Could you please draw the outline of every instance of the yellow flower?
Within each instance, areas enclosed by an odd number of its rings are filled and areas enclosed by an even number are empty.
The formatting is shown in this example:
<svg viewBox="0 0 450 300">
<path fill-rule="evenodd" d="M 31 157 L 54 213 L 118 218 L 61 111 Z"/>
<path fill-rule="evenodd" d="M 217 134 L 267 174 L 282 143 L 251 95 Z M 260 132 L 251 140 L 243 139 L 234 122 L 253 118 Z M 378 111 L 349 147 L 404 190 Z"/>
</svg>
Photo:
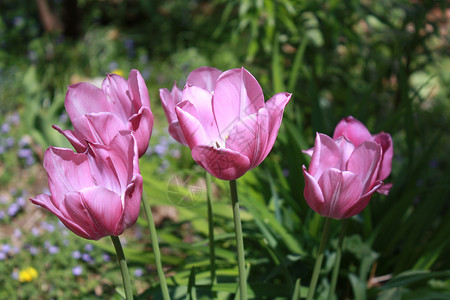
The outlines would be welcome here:
<svg viewBox="0 0 450 300">
<path fill-rule="evenodd" d="M 116 69 L 114 70 L 110 73 L 116 74 L 122 77 L 126 76 L 125 75 L 124 71 L 120 69 Z"/>
<path fill-rule="evenodd" d="M 21 282 L 29 282 L 36 278 L 37 278 L 38 274 L 37 270 L 35 268 L 31 267 L 27 267 L 19 272 L 18 280 Z"/>
</svg>

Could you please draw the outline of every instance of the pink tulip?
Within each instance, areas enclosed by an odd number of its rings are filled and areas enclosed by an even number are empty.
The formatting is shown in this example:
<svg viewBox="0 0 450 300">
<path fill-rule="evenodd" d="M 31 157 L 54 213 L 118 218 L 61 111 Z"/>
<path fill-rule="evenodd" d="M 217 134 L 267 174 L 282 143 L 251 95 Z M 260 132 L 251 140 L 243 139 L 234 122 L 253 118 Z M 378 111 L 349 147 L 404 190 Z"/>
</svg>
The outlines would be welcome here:
<svg viewBox="0 0 450 300">
<path fill-rule="evenodd" d="M 169 126 L 169 134 L 176 140 L 183 145 L 188 146 L 187 142 L 180 127 L 175 110 L 177 104 L 181 102 L 182 98 L 182 91 L 177 87 L 175 83 L 171 91 L 165 88 L 159 90 L 162 104 Z M 216 82 L 222 71 L 211 67 L 201 67 L 192 71 L 187 78 L 186 83 L 195 86 L 202 88 L 210 92 L 214 90 Z"/>
<path fill-rule="evenodd" d="M 182 131 L 188 145 L 191 149 L 191 154 L 194 160 L 207 171 L 217 178 L 225 180 L 233 180 L 239 178 L 249 170 L 259 165 L 265 158 L 272 148 L 280 126 L 284 109 L 290 99 L 291 94 L 281 93 L 275 95 L 265 103 L 262 89 L 256 80 L 245 68 L 224 71 L 218 78 L 213 92 L 197 86 L 187 84 L 184 89 L 181 102 L 176 106 L 176 113 Z"/>
<path fill-rule="evenodd" d="M 43 194 L 39 195 L 34 199 L 30 199 L 33 203 L 41 206 L 53 213 L 64 223 L 67 228 L 83 238 L 97 240 L 105 236 L 111 235 L 118 236 L 127 228 L 133 225 L 136 221 L 139 213 L 143 182 L 138 163 L 137 144 L 130 131 L 119 131 L 108 146 L 97 144 L 88 143 L 86 153 L 76 153 L 68 149 L 51 147 L 45 152 L 44 165 L 48 175 L 48 181 L 51 195 Z"/>
<path fill-rule="evenodd" d="M 311 208 L 322 216 L 338 219 L 348 218 L 361 212 L 367 205 L 373 193 L 379 189 L 383 184 L 378 178 L 378 174 L 381 162 L 382 154 L 382 150 L 380 145 L 373 141 L 364 141 L 357 147 L 346 138 L 342 136 L 334 140 L 323 134 L 317 134 L 310 165 L 307 171 L 304 165 L 303 170 L 305 181 L 304 197 Z"/>
<path fill-rule="evenodd" d="M 380 168 L 377 179 L 383 181 L 390 175 L 393 155 L 393 143 L 390 134 L 383 132 L 373 135 L 371 135 L 368 129 L 358 120 L 351 116 L 348 116 L 340 121 L 336 127 L 333 135 L 333 139 L 336 139 L 341 136 L 345 136 L 349 140 L 357 147 L 365 141 L 373 141 L 379 144 L 382 149 L 382 155 Z M 378 190 L 379 193 L 387 195 L 393 184 L 384 184 L 383 187 Z"/>
<path fill-rule="evenodd" d="M 77 152 L 81 153 L 86 150 L 88 142 L 107 145 L 114 137 L 119 130 L 132 130 L 137 143 L 139 156 L 143 155 L 148 147 L 153 127 L 153 115 L 150 109 L 149 94 L 145 83 L 140 73 L 136 70 L 131 70 L 128 81 L 116 74 L 108 74 L 102 85 L 102 90 L 89 83 L 80 83 L 69 86 L 65 101 L 65 106 L 73 125 L 74 130 L 63 130 L 56 126 L 52 126 L 65 136 L 66 136 Z"/>
</svg>

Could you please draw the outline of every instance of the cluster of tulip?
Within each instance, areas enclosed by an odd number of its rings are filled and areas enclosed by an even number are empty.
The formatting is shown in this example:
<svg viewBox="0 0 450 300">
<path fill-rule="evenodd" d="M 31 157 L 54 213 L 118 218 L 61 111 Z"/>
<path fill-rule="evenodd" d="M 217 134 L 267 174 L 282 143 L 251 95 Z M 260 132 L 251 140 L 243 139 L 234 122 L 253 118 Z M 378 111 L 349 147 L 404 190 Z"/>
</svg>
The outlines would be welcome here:
<svg viewBox="0 0 450 300">
<path fill-rule="evenodd" d="M 128 80 L 110 73 L 103 82 L 101 89 L 87 83 L 81 83 L 70 86 L 66 95 L 65 106 L 73 126 L 73 130 L 64 130 L 53 126 L 68 139 L 76 151 L 61 148 L 51 147 L 45 152 L 44 165 L 48 175 L 48 182 L 51 195 L 42 194 L 30 200 L 55 214 L 71 231 L 84 238 L 96 240 L 106 236 L 117 236 L 137 221 L 144 184 L 139 169 L 139 158 L 146 152 L 152 132 L 153 122 L 148 91 L 143 78 L 137 70 L 131 70 Z M 278 93 L 265 102 L 262 90 L 257 80 L 244 68 L 222 71 L 209 67 L 201 67 L 191 72 L 182 91 L 175 84 L 171 91 L 160 89 L 160 97 L 169 125 L 169 134 L 180 143 L 190 148 L 193 159 L 210 174 L 218 178 L 232 182 L 260 164 L 272 149 L 281 124 L 284 109 L 292 95 L 288 93 Z M 332 138 L 318 133 L 313 148 L 304 152 L 312 157 L 309 168 L 303 167 L 305 182 L 304 196 L 310 207 L 323 216 L 337 219 L 348 218 L 360 212 L 364 208 L 375 191 L 387 194 L 390 186 L 382 182 L 390 173 L 393 150 L 391 136 L 385 132 L 372 136 L 364 125 L 352 117 L 347 117 L 338 124 Z M 240 277 L 241 298 L 245 297 L 244 277 Z M 237 192 L 232 197 L 237 203 Z"/>
</svg>

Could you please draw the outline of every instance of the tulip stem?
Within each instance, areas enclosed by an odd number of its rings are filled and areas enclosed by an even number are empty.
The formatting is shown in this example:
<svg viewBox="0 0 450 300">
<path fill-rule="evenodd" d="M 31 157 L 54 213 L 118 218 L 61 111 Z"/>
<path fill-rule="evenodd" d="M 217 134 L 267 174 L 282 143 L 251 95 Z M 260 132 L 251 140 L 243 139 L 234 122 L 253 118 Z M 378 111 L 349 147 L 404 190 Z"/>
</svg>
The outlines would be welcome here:
<svg viewBox="0 0 450 300">
<path fill-rule="evenodd" d="M 305 299 L 310 300 L 312 300 L 314 295 L 319 275 L 320 272 L 323 259 L 325 247 L 328 240 L 329 234 L 330 232 L 331 218 L 325 218 L 325 222 L 322 234 L 322 236 L 314 268 L 313 273 L 308 291 L 307 298 Z"/>
<path fill-rule="evenodd" d="M 119 264 L 122 276 L 124 287 L 125 292 L 126 300 L 131 300 L 133 299 L 133 295 L 131 283 L 129 274 L 127 264 L 121 244 L 119 237 L 115 236 L 111 236 L 111 239 L 115 248 L 116 254 Z"/>
<path fill-rule="evenodd" d="M 163 270 L 159 245 L 156 229 L 151 209 L 146 198 L 145 193 L 143 193 L 142 200 L 143 205 L 145 213 L 147 217 L 148 223 L 148 227 L 150 231 L 150 234 L 152 245 L 157 271 L 160 282 L 161 289 L 164 300 L 170 300 L 170 297 L 166 281 L 166 278 Z"/>
<path fill-rule="evenodd" d="M 238 266 L 239 276 L 240 298 L 242 300 L 247 300 L 247 287 L 245 265 L 245 257 L 243 240 L 242 231 L 241 221 L 240 217 L 239 204 L 237 192 L 236 180 L 230 180 L 230 188 L 232 204 L 235 229 L 236 241 L 237 246 Z"/>
<path fill-rule="evenodd" d="M 211 285 L 214 285 L 216 280 L 215 261 L 215 250 L 214 233 L 213 214 L 212 199 L 211 176 L 208 172 L 205 172 L 206 181 L 207 203 L 208 226 L 209 249 L 210 267 Z"/>
<path fill-rule="evenodd" d="M 346 227 L 347 223 L 344 219 L 341 223 L 341 227 L 336 254 L 335 264 L 334 266 L 330 288 L 328 296 L 328 300 L 331 300 L 334 294 L 337 282 L 339 271 L 342 253 L 342 246 L 345 235 Z"/>
</svg>

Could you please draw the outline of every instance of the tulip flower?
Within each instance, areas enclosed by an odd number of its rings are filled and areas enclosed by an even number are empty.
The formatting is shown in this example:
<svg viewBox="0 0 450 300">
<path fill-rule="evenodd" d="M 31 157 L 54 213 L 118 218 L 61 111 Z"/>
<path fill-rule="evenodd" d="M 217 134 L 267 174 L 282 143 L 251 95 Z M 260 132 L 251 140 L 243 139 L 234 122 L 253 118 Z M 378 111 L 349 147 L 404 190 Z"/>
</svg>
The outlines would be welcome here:
<svg viewBox="0 0 450 300">
<path fill-rule="evenodd" d="M 75 153 L 69 149 L 51 147 L 46 150 L 44 157 L 44 166 L 47 172 L 49 187 L 51 195 L 43 194 L 39 195 L 34 199 L 30 199 L 33 203 L 41 206 L 57 216 L 67 228 L 83 238 L 97 240 L 107 235 L 117 236 L 136 222 L 139 212 L 143 186 L 143 182 L 138 163 L 137 144 L 130 131 L 119 131 L 108 145 L 87 143 L 87 151 L 83 153 Z"/>
<path fill-rule="evenodd" d="M 349 140 L 357 147 L 365 141 L 373 141 L 379 144 L 382 149 L 382 155 L 380 168 L 377 179 L 383 181 L 390 175 L 393 155 L 393 142 L 390 134 L 383 132 L 373 135 L 369 131 L 360 121 L 351 116 L 348 116 L 340 121 L 336 127 L 333 135 L 333 139 L 336 139 L 341 136 L 345 136 Z M 385 184 L 376 192 L 386 195 L 388 194 L 392 184 Z"/>
<path fill-rule="evenodd" d="M 56 126 L 52 126 L 65 136 L 73 146 L 77 152 L 82 153 L 87 149 L 87 142 L 98 143 L 106 145 L 112 140 L 118 131 L 123 130 L 131 130 L 137 142 L 139 156 L 143 155 L 147 149 L 151 135 L 153 126 L 153 115 L 150 109 L 149 94 L 145 83 L 140 73 L 136 70 L 131 70 L 128 81 L 116 74 L 108 74 L 102 85 L 101 89 L 89 83 L 80 83 L 69 86 L 65 99 L 65 106 L 73 125 L 74 130 L 63 130 Z"/>
<path fill-rule="evenodd" d="M 322 216 L 337 219 L 341 219 L 348 218 L 361 212 L 367 205 L 373 193 L 379 189 L 384 184 L 378 178 L 379 171 L 382 160 L 382 147 L 374 141 L 363 141 L 360 145 L 356 146 L 350 141 L 346 137 L 342 136 L 334 140 L 323 134 L 317 134 L 310 164 L 308 170 L 303 165 L 303 170 L 305 181 L 304 197 L 311 208 Z"/>
<path fill-rule="evenodd" d="M 176 112 L 179 123 L 194 160 L 208 172 L 219 179 L 228 180 L 234 180 L 242 176 L 249 170 L 259 165 L 265 158 L 272 148 L 280 126 L 284 109 L 291 97 L 290 93 L 280 93 L 275 95 L 265 103 L 262 89 L 256 80 L 245 68 L 224 71 L 218 78 L 213 92 L 197 86 L 186 84 L 182 96 L 182 100 L 176 107 Z"/>
<path fill-rule="evenodd" d="M 182 98 L 182 91 L 174 84 L 171 91 L 165 88 L 159 90 L 161 102 L 169 125 L 169 133 L 175 140 L 184 145 L 188 146 L 187 142 L 180 127 L 175 110 L 177 104 L 181 102 Z M 188 75 L 186 82 L 188 84 L 199 87 L 208 91 L 209 92 L 213 92 L 217 79 L 222 72 L 216 68 L 206 67 L 201 67 L 194 70 Z"/>
</svg>

